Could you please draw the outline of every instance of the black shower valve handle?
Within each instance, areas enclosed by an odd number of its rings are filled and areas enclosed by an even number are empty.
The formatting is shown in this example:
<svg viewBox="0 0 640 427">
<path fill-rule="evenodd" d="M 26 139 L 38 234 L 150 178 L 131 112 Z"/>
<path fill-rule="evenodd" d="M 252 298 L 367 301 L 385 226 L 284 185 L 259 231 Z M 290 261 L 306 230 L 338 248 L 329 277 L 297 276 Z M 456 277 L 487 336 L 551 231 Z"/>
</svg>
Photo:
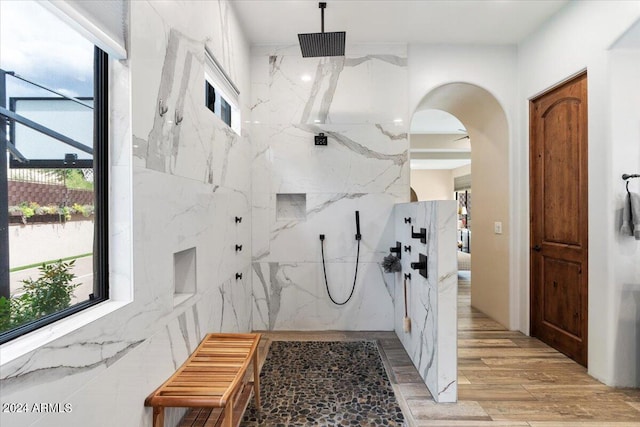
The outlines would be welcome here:
<svg viewBox="0 0 640 427">
<path fill-rule="evenodd" d="M 419 274 L 425 278 L 428 278 L 427 266 L 427 262 L 428 258 L 427 258 L 426 254 L 418 253 L 419 257 L 418 262 L 411 262 L 410 265 L 411 269 L 418 270 Z"/>
<path fill-rule="evenodd" d="M 411 232 L 411 237 L 415 239 L 420 239 L 421 243 L 425 243 L 426 245 L 426 229 L 424 228 L 420 228 L 420 232 L 416 233 L 414 230 L 414 229 L 412 225 Z"/>
</svg>

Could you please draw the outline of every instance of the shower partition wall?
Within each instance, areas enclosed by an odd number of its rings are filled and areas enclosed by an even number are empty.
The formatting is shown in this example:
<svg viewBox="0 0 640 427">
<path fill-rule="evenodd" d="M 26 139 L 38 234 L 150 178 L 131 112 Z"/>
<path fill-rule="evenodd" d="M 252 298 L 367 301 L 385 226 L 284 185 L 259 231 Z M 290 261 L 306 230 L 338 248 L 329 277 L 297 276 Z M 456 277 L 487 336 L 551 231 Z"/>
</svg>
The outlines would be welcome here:
<svg viewBox="0 0 640 427">
<path fill-rule="evenodd" d="M 457 402 L 457 269 L 455 236 L 456 232 L 456 201 L 430 201 L 398 204 L 394 210 L 395 239 L 405 245 L 411 245 L 411 252 L 402 258 L 402 271 L 395 273 L 395 310 L 394 321 L 396 333 L 434 398 L 438 402 Z M 426 278 L 410 267 L 421 259 L 420 255 L 426 255 Z M 422 243 L 420 239 L 412 237 L 412 226 L 416 229 L 426 229 L 426 243 Z M 403 282 L 406 274 L 411 274 L 407 285 L 406 312 L 404 307 Z M 403 329 L 405 312 L 411 320 L 411 328 L 408 333 Z M 410 223 L 404 219 L 410 217 Z"/>
</svg>

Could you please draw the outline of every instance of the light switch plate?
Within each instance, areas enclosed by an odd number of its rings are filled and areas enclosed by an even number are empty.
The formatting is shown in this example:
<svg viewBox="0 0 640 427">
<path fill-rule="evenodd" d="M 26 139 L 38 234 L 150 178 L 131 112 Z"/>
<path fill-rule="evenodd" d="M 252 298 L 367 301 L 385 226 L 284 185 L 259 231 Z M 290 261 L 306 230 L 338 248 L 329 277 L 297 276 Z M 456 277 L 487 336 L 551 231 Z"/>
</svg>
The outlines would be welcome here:
<svg viewBox="0 0 640 427">
<path fill-rule="evenodd" d="M 494 222 L 494 233 L 497 234 L 502 234 L 502 222 Z"/>
</svg>

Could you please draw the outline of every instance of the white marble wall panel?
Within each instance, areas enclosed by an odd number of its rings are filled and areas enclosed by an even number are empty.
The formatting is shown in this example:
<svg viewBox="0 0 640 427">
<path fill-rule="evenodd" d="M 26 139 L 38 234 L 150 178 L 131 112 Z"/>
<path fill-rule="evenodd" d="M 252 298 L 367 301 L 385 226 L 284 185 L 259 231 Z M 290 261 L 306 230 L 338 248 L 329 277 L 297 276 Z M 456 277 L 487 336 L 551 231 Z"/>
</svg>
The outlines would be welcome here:
<svg viewBox="0 0 640 427">
<path fill-rule="evenodd" d="M 287 125 L 279 124 L 269 125 L 253 125 L 252 140 L 255 152 L 254 163 L 258 173 L 254 178 L 253 191 L 258 192 L 359 192 L 363 193 L 386 192 L 393 184 L 403 184 L 408 187 L 408 175 L 406 165 L 408 161 L 408 141 L 404 126 L 373 124 L 345 125 Z M 328 136 L 328 146 L 314 146 L 314 136 L 322 132 Z"/>
<path fill-rule="evenodd" d="M 319 262 L 321 258 L 319 235 L 325 234 L 325 257 L 328 262 L 355 262 L 357 251 L 355 216 L 356 209 L 360 212 L 360 219 L 362 239 L 360 245 L 360 262 L 378 262 L 388 251 L 389 242 L 393 239 L 393 226 L 390 219 L 395 198 L 391 195 L 376 193 L 311 193 L 307 195 L 305 219 L 277 219 L 275 195 L 269 198 L 268 207 L 261 209 L 263 222 L 254 225 L 254 244 L 264 250 L 254 253 L 253 261 L 268 262 L 274 261 L 285 262 Z M 262 241 L 258 241 L 257 233 L 262 225 L 270 234 L 260 233 Z"/>
<path fill-rule="evenodd" d="M 438 201 L 400 204 L 395 207 L 395 230 L 396 238 L 403 246 L 401 263 L 403 270 L 395 275 L 395 331 L 436 401 L 441 402 L 455 402 L 457 398 L 457 281 L 456 240 L 455 236 L 456 224 L 455 203 L 450 201 Z M 404 274 L 411 273 L 411 278 L 407 280 L 408 312 L 411 322 L 411 332 L 403 332 L 404 303 L 403 290 Z M 420 253 L 427 255 L 427 278 L 422 277 L 417 270 L 413 270 L 410 266 L 411 262 L 418 262 Z M 427 244 L 411 237 L 412 225 L 416 233 L 422 228 L 426 228 Z M 411 246 L 411 252 L 404 252 L 404 246 Z M 411 218 L 411 224 L 405 223 L 405 218 Z"/>
<path fill-rule="evenodd" d="M 253 146 L 252 174 L 253 210 L 253 247 L 254 329 L 329 329 L 393 329 L 393 294 L 379 265 L 393 239 L 392 208 L 395 203 L 407 200 L 409 181 L 406 99 L 406 48 L 402 46 L 388 47 L 368 47 L 344 58 L 301 58 L 298 46 L 284 46 L 280 48 L 262 47 L 252 49 L 252 67 L 251 138 Z M 359 276 L 353 298 L 345 307 L 333 305 L 326 294 L 321 262 L 322 258 L 319 234 L 325 234 L 325 257 L 330 286 L 336 286 L 336 300 L 342 300 L 348 296 L 353 280 L 357 250 L 355 219 L 355 210 L 360 211 L 361 233 Z M 306 216 L 295 219 L 277 217 L 276 194 L 306 194 Z M 328 136 L 328 146 L 314 146 L 314 136 L 321 132 Z"/>
<path fill-rule="evenodd" d="M 198 287 L 208 287 L 233 277 L 238 269 L 248 265 L 250 257 L 249 216 L 249 203 L 241 193 L 221 189 L 214 193 L 211 185 L 144 169 L 137 170 L 133 180 L 136 191 L 134 223 L 139 224 L 135 231 L 134 241 L 146 243 L 136 253 L 136 262 L 147 268 L 137 270 L 136 280 L 155 283 L 154 287 L 145 287 L 135 292 L 151 293 L 154 298 L 163 296 L 163 304 L 171 310 L 172 301 L 167 292 L 172 291 L 173 269 L 173 254 L 195 246 L 197 253 L 197 267 Z M 235 251 L 235 244 L 243 245 L 243 251 Z M 235 216 L 243 217 L 243 222 L 235 223 Z"/>
<path fill-rule="evenodd" d="M 253 94 L 252 113 L 259 113 L 251 119 L 269 123 L 326 124 L 394 123 L 399 119 L 406 123 L 407 114 L 406 79 L 406 46 L 387 47 L 369 46 L 354 54 L 343 57 L 308 58 L 302 59 L 298 49 L 253 49 L 252 81 L 253 85 L 268 85 L 268 94 L 266 89 Z M 265 71 L 265 59 L 269 67 Z M 263 74 L 268 70 L 268 78 Z M 261 77 L 255 74 L 262 71 Z M 257 64 L 256 59 L 263 63 Z"/>
<path fill-rule="evenodd" d="M 393 321 L 393 290 L 386 281 L 380 265 L 376 263 L 360 263 L 353 298 L 343 306 L 334 305 L 328 298 L 322 264 L 317 262 L 313 263 L 255 262 L 253 266 L 253 289 L 254 295 L 253 326 L 255 330 L 388 330 Z M 351 292 L 355 269 L 355 263 L 340 263 L 334 262 L 326 264 L 328 284 L 333 298 L 339 302 L 345 301 Z"/>
</svg>

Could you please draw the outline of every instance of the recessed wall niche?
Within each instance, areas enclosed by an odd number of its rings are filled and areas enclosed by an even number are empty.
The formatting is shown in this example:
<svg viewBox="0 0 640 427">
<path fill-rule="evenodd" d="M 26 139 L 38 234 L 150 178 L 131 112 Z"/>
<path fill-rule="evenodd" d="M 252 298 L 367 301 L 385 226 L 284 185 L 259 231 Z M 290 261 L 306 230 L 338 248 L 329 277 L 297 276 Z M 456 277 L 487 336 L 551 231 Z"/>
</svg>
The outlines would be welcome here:
<svg viewBox="0 0 640 427">
<path fill-rule="evenodd" d="M 196 293 L 197 284 L 196 265 L 196 248 L 194 247 L 182 251 L 174 253 L 174 307 L 187 299 Z"/>
<path fill-rule="evenodd" d="M 286 193 L 278 193 L 276 196 L 276 220 L 306 219 L 306 194 Z"/>
</svg>

